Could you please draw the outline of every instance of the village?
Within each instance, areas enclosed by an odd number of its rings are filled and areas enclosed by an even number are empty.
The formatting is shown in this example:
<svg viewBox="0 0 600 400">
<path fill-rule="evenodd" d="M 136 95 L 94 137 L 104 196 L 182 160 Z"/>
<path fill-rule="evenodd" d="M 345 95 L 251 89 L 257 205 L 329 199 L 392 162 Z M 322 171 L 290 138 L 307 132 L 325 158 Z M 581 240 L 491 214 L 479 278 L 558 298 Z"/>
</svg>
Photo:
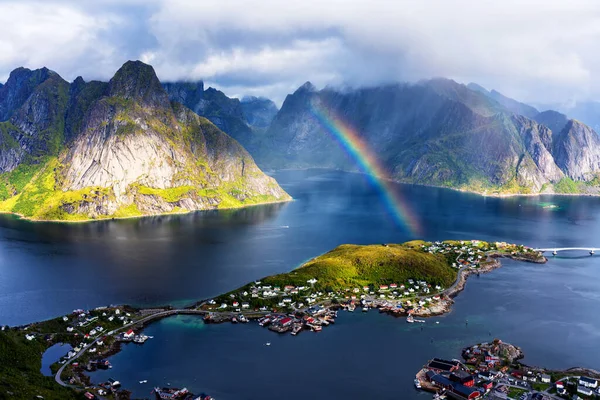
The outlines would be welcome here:
<svg viewBox="0 0 600 400">
<path fill-rule="evenodd" d="M 530 257 L 536 262 L 540 255 L 527 247 L 498 243 L 490 244 L 474 240 L 424 243 L 409 249 L 418 254 L 435 255 L 445 270 L 454 271 L 456 281 L 446 287 L 437 282 L 434 274 L 429 281 L 415 277 L 397 282 L 384 275 L 376 279 L 362 279 L 362 284 L 350 284 L 344 287 L 332 287 L 331 282 L 308 276 L 300 283 L 294 272 L 265 278 L 266 282 L 256 281 L 221 296 L 181 309 L 170 307 L 142 309 L 126 306 L 107 306 L 88 310 L 78 309 L 62 317 L 17 328 L 14 332 L 22 332 L 26 341 L 41 341 L 49 345 L 62 343 L 70 345 L 68 352 L 50 367 L 60 385 L 86 387 L 86 398 L 122 395 L 126 392 L 116 377 L 93 386 L 85 372 L 112 368 L 108 358 L 120 351 L 121 346 L 129 343 L 141 345 L 152 338 L 141 333 L 145 325 L 159 319 L 178 314 L 192 314 L 203 316 L 206 323 L 246 323 L 256 319 L 258 324 L 276 333 L 296 335 L 303 331 L 319 332 L 336 321 L 340 310 L 365 313 L 374 310 L 406 319 L 406 323 L 424 323 L 424 319 L 419 318 L 439 315 L 449 311 L 453 296 L 464 287 L 466 276 L 486 271 L 499 265 L 494 258 L 506 256 Z M 162 390 L 160 398 L 172 398 L 174 392 Z M 386 249 L 388 245 L 383 243 L 380 249 Z M 295 278 L 287 282 L 287 276 Z"/>
<path fill-rule="evenodd" d="M 500 242 L 491 244 L 474 240 L 439 242 L 421 245 L 420 250 L 430 254 L 438 254 L 445 257 L 449 266 L 457 271 L 457 281 L 448 288 L 422 280 L 409 279 L 405 282 L 373 283 L 336 290 L 329 289 L 315 278 L 311 278 L 301 285 L 286 284 L 274 285 L 256 281 L 237 290 L 201 304 L 199 309 L 207 311 L 205 322 L 219 323 L 231 321 L 232 323 L 247 322 L 249 318 L 259 318 L 260 326 L 268 326 L 270 330 L 280 333 L 291 332 L 294 336 L 304 329 L 319 333 L 323 327 L 335 322 L 338 310 L 367 312 L 373 309 L 393 315 L 406 317 L 407 323 L 426 322 L 414 317 L 429 317 L 443 314 L 449 311 L 453 296 L 464 287 L 461 274 L 488 272 L 490 265 L 494 267 L 498 265 L 491 257 L 518 255 L 522 257 L 530 254 L 532 258 L 539 257 L 539 253 L 529 248 Z"/>
<path fill-rule="evenodd" d="M 524 356 L 519 348 L 497 339 L 490 343 L 482 343 L 463 349 L 462 354 L 463 361 L 457 359 L 447 360 L 439 358 L 432 359 L 417 373 L 414 383 L 416 388 L 434 393 L 434 398 L 439 399 L 447 398 L 461 400 L 479 399 L 504 400 L 508 399 L 521 400 L 593 399 L 600 398 L 599 376 L 593 371 L 580 370 L 554 371 L 522 365 L 519 361 Z"/>
</svg>

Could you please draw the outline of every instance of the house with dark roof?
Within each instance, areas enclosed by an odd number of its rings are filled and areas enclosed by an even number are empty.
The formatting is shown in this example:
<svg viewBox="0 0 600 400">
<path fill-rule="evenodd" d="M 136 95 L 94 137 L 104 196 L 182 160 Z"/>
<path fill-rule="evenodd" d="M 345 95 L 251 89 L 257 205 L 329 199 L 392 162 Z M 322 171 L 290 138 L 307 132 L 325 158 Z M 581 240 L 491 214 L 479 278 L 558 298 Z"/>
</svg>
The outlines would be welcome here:
<svg viewBox="0 0 600 400">
<path fill-rule="evenodd" d="M 435 385 L 442 388 L 446 389 L 448 394 L 452 397 L 461 400 L 469 400 L 478 398 L 481 394 L 479 391 L 472 388 L 451 380 L 447 377 L 443 375 L 438 374 L 434 374 L 431 370 L 426 375 L 428 380 L 429 380 Z"/>
<path fill-rule="evenodd" d="M 594 389 L 594 388 L 598 387 L 598 383 L 597 380 L 588 377 L 582 376 L 579 379 L 578 384 L 581 386 Z"/>
<path fill-rule="evenodd" d="M 427 370 L 428 369 L 432 370 L 438 373 L 443 372 L 452 372 L 458 370 L 459 366 L 460 365 L 458 361 L 450 361 L 437 358 L 433 358 L 427 366 Z"/>
<path fill-rule="evenodd" d="M 579 393 L 586 396 L 592 396 L 594 392 L 593 391 L 591 388 L 579 385 L 577 388 L 577 393 Z"/>
<path fill-rule="evenodd" d="M 456 370 L 450 374 L 449 379 L 454 382 L 461 384 L 468 387 L 473 387 L 475 382 L 474 381 L 474 377 L 469 373 L 463 370 Z"/>
</svg>

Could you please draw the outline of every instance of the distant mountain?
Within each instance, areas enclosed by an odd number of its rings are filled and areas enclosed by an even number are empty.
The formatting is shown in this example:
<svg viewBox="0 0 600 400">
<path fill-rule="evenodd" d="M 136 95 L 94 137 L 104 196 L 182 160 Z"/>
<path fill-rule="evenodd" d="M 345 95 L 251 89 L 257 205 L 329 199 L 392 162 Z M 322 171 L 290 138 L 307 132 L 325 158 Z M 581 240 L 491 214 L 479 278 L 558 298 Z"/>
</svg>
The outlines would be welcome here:
<svg viewBox="0 0 600 400">
<path fill-rule="evenodd" d="M 561 132 L 565 127 L 569 121 L 568 117 L 560 112 L 551 110 L 543 111 L 532 118 L 537 121 L 537 122 L 547 127 L 557 134 Z"/>
<path fill-rule="evenodd" d="M 516 114 L 525 116 L 532 119 L 540 112 L 534 107 L 505 96 L 495 90 L 489 91 L 481 86 L 475 83 L 470 83 L 466 86 L 472 90 L 477 91 L 484 94 L 497 102 L 501 105 L 506 109 Z"/>
<path fill-rule="evenodd" d="M 540 123 L 520 113 L 539 116 L 535 109 L 494 92 L 488 92 L 473 86 L 468 87 L 447 79 L 434 79 L 413 84 L 403 84 L 339 91 L 329 88 L 318 91 L 309 81 L 288 97 L 253 154 L 260 166 L 273 169 L 319 167 L 357 170 L 356 164 L 320 120 L 334 117 L 351 126 L 378 156 L 390 177 L 403 182 L 430 184 L 490 193 L 517 193 L 598 191 L 593 185 L 575 182 L 593 181 L 600 170 L 600 158 L 595 149 L 600 148 L 597 136 L 588 126 L 570 121 L 561 125 L 561 120 L 546 113 L 540 117 Z M 549 126 L 561 130 L 554 133 Z M 314 110 L 323 115 L 318 119 Z"/>
<path fill-rule="evenodd" d="M 31 218 L 65 220 L 133 216 L 241 206 L 265 202 L 288 200 L 288 196 L 273 179 L 263 174 L 243 147 L 208 121 L 177 102 L 172 102 L 150 66 L 138 61 L 129 61 L 122 66 L 108 83 L 94 81 L 86 83 L 80 76 L 71 85 L 55 73 L 44 68 L 32 71 L 24 68 L 14 70 L 0 92 L 0 210 L 15 212 Z"/>
<path fill-rule="evenodd" d="M 220 91 L 213 88 L 204 89 L 204 84 L 201 80 L 193 83 L 187 82 L 170 82 L 163 85 L 171 100 L 179 102 L 192 110 L 199 115 L 208 119 L 218 127 L 238 141 L 250 151 L 255 145 L 257 140 L 257 136 L 268 127 L 278 110 L 272 101 L 264 98 L 250 97 L 240 100 L 236 98 L 230 98 Z"/>
<path fill-rule="evenodd" d="M 575 119 L 589 126 L 597 132 L 600 132 L 600 102 L 590 101 L 580 101 L 576 102 L 570 102 L 563 104 L 542 104 L 538 106 L 542 109 L 551 109 L 556 110 L 567 115 L 571 118 Z"/>
<path fill-rule="evenodd" d="M 274 102 L 266 98 L 250 96 L 251 97 L 244 97 L 241 102 L 244 117 L 246 121 L 251 127 L 260 128 L 268 128 L 268 127 L 277 113 L 278 109 Z"/>
</svg>

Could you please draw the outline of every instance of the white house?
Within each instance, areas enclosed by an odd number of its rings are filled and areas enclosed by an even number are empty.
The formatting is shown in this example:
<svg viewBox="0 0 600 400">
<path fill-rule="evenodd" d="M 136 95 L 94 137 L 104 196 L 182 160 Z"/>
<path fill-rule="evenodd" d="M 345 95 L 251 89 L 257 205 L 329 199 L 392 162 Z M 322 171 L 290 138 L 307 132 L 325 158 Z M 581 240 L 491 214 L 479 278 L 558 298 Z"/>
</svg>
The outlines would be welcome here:
<svg viewBox="0 0 600 400">
<path fill-rule="evenodd" d="M 590 388 L 581 385 L 577 387 L 577 392 L 586 396 L 592 396 L 593 394 L 593 390 Z"/>
<path fill-rule="evenodd" d="M 542 383 L 550 383 L 551 381 L 551 377 L 549 375 L 543 374 L 542 374 L 540 378 Z"/>
<path fill-rule="evenodd" d="M 34 339 L 36 337 L 32 334 L 26 334 L 25 336 L 28 341 L 30 341 Z"/>
<path fill-rule="evenodd" d="M 73 331 L 73 327 L 69 326 L 68 328 L 67 326 L 67 332 L 72 332 Z"/>
<path fill-rule="evenodd" d="M 62 320 L 63 318 L 63 321 L 67 322 L 65 321 L 68 321 L 68 317 L 67 316 L 63 316 Z"/>
<path fill-rule="evenodd" d="M 578 385 L 582 386 L 586 388 L 591 388 L 593 389 L 598 387 L 598 383 L 597 380 L 587 377 L 582 376 L 579 378 Z"/>
</svg>

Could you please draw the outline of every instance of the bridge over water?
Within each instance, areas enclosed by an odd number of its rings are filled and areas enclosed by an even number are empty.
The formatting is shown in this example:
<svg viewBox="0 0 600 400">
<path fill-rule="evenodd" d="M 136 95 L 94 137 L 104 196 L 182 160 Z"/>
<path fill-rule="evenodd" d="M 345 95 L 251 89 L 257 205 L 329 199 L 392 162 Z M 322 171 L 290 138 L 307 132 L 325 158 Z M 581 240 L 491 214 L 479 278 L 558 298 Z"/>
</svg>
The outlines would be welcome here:
<svg viewBox="0 0 600 400">
<path fill-rule="evenodd" d="M 560 248 L 556 247 L 558 248 L 538 248 L 533 250 L 541 252 L 543 253 L 546 252 L 552 252 L 553 256 L 558 254 L 558 252 L 567 251 L 585 251 L 589 252 L 590 255 L 593 255 L 596 251 L 600 251 L 600 248 L 588 247 L 566 247 Z"/>
</svg>

